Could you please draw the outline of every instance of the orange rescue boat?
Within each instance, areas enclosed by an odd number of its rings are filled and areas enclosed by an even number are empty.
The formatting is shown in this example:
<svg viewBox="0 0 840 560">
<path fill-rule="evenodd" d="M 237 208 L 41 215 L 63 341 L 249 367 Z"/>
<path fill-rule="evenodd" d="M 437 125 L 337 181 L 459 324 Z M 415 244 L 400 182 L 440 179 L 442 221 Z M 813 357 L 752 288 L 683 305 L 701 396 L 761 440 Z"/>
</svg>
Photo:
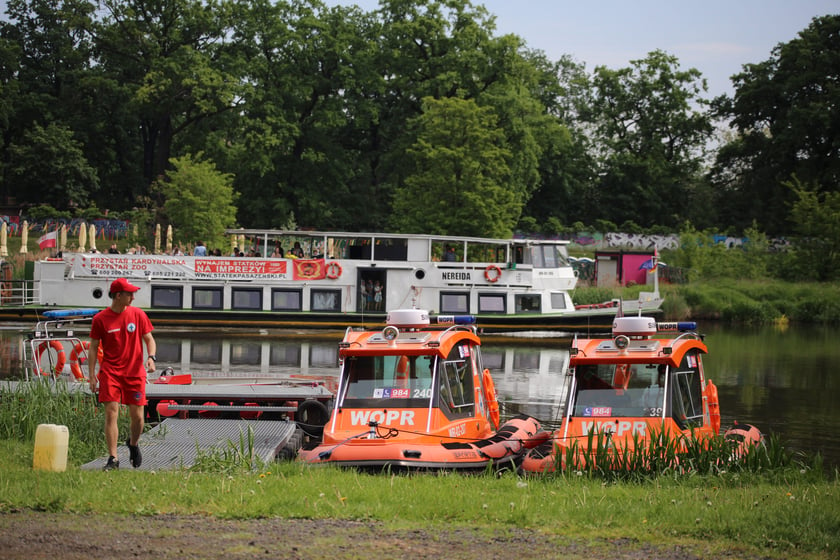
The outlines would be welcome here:
<svg viewBox="0 0 840 560">
<path fill-rule="evenodd" d="M 427 311 L 410 309 L 389 311 L 386 327 L 375 330 L 348 330 L 339 346 L 341 368 L 336 402 L 321 440 L 304 446 L 299 453 L 299 459 L 310 464 L 333 464 L 346 467 L 466 470 L 515 467 L 527 449 L 544 441 L 547 436 L 536 419 L 528 416 L 517 416 L 500 425 L 498 403 L 492 378 L 482 362 L 479 339 L 471 316 L 437 317 L 434 326 Z"/>
<path fill-rule="evenodd" d="M 690 438 L 710 439 L 720 434 L 720 412 L 717 388 L 705 375 L 702 356 L 709 352 L 694 322 L 657 322 L 651 317 L 615 317 L 611 338 L 583 338 L 574 340 L 570 350 L 568 399 L 560 426 L 548 441 L 528 451 L 521 464 L 521 471 L 536 473 L 565 469 L 567 460 L 572 459 L 579 466 L 598 460 L 596 446 L 600 445 L 607 453 L 628 455 L 638 448 L 650 445 L 651 439 L 664 436 L 682 449 Z M 741 425 L 726 432 L 725 437 L 735 443 L 736 453 L 762 440 L 760 432 L 752 426 Z"/>
</svg>

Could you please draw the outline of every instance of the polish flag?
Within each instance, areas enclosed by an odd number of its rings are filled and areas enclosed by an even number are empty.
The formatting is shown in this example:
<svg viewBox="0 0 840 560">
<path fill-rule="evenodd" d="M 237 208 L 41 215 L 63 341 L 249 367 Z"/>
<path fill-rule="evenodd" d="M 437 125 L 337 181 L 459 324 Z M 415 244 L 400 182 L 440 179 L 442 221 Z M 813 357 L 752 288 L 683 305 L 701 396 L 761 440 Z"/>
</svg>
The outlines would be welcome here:
<svg viewBox="0 0 840 560">
<path fill-rule="evenodd" d="M 53 231 L 44 235 L 39 238 L 39 249 L 55 248 L 57 246 L 57 242 L 58 230 Z"/>
</svg>

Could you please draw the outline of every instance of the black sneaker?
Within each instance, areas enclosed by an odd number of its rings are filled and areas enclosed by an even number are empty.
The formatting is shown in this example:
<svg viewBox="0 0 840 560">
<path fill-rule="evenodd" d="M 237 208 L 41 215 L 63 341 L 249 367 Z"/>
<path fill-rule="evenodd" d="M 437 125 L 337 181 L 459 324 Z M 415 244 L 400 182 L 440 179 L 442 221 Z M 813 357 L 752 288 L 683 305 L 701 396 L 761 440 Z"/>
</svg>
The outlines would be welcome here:
<svg viewBox="0 0 840 560">
<path fill-rule="evenodd" d="M 130 445 L 130 438 L 125 442 L 130 452 L 130 464 L 135 468 L 141 467 L 142 461 L 142 454 L 139 447 L 139 441 L 137 445 Z"/>
<path fill-rule="evenodd" d="M 119 469 L 119 460 L 112 456 L 109 456 L 107 463 L 103 468 L 104 471 L 107 471 Z"/>
</svg>

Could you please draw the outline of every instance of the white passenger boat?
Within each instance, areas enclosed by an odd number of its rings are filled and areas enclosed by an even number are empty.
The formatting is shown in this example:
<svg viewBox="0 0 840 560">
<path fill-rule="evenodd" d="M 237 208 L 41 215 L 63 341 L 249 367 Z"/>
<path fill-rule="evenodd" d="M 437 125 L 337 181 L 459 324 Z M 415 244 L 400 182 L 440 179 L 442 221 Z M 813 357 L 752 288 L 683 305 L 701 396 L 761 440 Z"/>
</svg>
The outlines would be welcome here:
<svg viewBox="0 0 840 560">
<path fill-rule="evenodd" d="M 321 329 L 343 329 L 349 326 L 381 325 L 388 310 L 416 307 L 431 310 L 436 314 L 476 315 L 478 328 L 485 333 L 525 331 L 609 331 L 620 302 L 576 309 L 570 297 L 578 279 L 568 259 L 567 241 L 520 239 L 494 239 L 422 235 L 270 230 L 228 230 L 234 239 L 247 239 L 251 249 L 261 256 L 234 256 L 229 248 L 224 256 L 189 256 L 83 253 L 64 253 L 62 258 L 36 262 L 29 299 L 18 306 L 0 306 L 0 320 L 30 320 L 44 309 L 58 307 L 105 307 L 108 302 L 108 284 L 116 277 L 126 277 L 140 287 L 133 304 L 145 309 L 156 325 Z M 639 300 L 623 302 L 623 313 L 656 313 L 662 302 L 655 281 L 652 292 L 641 292 Z M 298 242 L 304 257 L 287 258 L 269 257 L 277 246 L 287 251 Z"/>
</svg>

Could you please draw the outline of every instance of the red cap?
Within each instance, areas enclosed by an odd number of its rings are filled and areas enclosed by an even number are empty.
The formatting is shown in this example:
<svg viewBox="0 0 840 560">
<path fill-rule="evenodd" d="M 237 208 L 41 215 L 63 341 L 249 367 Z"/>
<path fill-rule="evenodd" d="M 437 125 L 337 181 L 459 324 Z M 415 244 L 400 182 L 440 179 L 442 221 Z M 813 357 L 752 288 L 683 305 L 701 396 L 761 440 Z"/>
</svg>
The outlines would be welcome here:
<svg viewBox="0 0 840 560">
<path fill-rule="evenodd" d="M 123 278 L 118 278 L 111 283 L 110 290 L 110 294 L 115 294 L 121 292 L 137 292 L 140 288 L 130 283 L 127 279 Z"/>
</svg>

